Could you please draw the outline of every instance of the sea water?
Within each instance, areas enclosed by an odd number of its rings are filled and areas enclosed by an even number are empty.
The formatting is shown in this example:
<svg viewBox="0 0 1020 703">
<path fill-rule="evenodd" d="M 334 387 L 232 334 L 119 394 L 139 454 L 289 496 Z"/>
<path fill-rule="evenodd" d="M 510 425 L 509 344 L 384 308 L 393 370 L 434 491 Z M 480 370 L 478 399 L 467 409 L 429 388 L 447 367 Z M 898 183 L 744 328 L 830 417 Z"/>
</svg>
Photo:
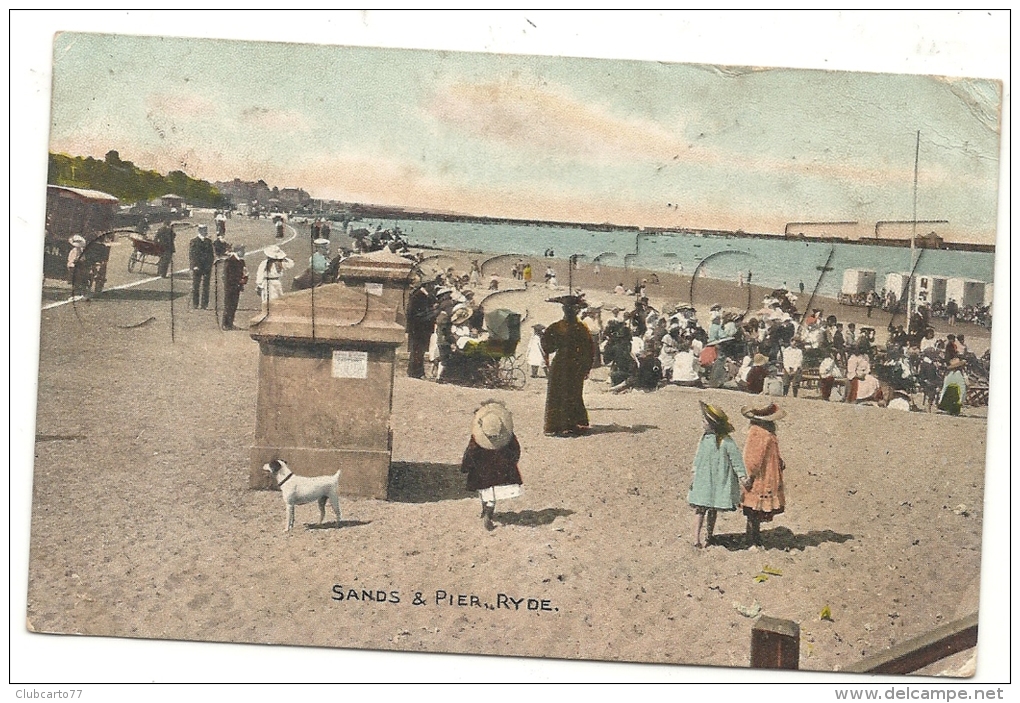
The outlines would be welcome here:
<svg viewBox="0 0 1020 703">
<path fill-rule="evenodd" d="M 580 267 L 590 266 L 597 260 L 606 266 L 646 269 L 701 276 L 737 282 L 740 276 L 756 285 L 798 290 L 802 282 L 806 292 L 836 298 L 841 290 L 843 273 L 847 268 L 876 271 L 876 287 L 881 291 L 888 273 L 909 273 L 912 269 L 910 248 L 761 238 L 715 236 L 680 233 L 648 233 L 625 230 L 593 231 L 578 227 L 466 222 L 369 220 L 354 225 L 389 228 L 399 226 L 408 242 L 421 246 L 484 252 L 479 258 L 509 254 L 540 257 L 550 250 L 561 260 L 578 254 Z M 956 277 L 992 283 L 994 254 L 986 252 L 916 249 L 914 275 Z M 503 275 L 508 275 L 512 262 L 507 261 Z M 623 279 L 624 286 L 631 287 L 635 282 Z"/>
</svg>

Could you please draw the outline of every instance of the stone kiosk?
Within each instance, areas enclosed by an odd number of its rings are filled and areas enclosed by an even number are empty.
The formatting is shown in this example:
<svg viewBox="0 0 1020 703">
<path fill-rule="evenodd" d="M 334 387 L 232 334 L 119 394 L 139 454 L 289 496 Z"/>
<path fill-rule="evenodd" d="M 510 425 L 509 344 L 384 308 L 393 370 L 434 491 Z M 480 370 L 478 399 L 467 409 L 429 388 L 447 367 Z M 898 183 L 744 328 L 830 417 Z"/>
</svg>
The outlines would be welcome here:
<svg viewBox="0 0 1020 703">
<path fill-rule="evenodd" d="M 392 405 L 395 353 L 405 336 L 405 306 L 413 265 L 409 259 L 385 251 L 350 257 L 340 265 L 339 275 L 343 282 L 292 293 L 269 303 L 268 310 L 251 321 L 250 336 L 259 342 L 260 352 L 255 441 L 251 454 L 249 486 L 254 489 L 275 488 L 273 480 L 261 467 L 274 458 L 284 459 L 295 474 L 307 476 L 330 475 L 341 469 L 339 489 L 343 495 L 386 499 L 392 446 L 389 422 Z"/>
</svg>

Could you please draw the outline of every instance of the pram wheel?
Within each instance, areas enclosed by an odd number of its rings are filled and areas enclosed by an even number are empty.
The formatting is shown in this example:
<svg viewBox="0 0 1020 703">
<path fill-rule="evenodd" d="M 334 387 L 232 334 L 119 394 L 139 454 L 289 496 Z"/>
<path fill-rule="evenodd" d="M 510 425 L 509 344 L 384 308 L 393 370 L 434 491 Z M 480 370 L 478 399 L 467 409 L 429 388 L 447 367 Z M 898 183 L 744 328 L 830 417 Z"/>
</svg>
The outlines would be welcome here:
<svg viewBox="0 0 1020 703">
<path fill-rule="evenodd" d="M 522 368 L 514 367 L 504 378 L 507 386 L 516 390 L 520 390 L 525 387 L 527 380 L 527 376 L 525 372 Z"/>
<path fill-rule="evenodd" d="M 433 381 L 437 380 L 438 373 L 439 361 L 430 361 L 426 360 L 424 367 L 424 378 L 427 380 Z"/>
</svg>

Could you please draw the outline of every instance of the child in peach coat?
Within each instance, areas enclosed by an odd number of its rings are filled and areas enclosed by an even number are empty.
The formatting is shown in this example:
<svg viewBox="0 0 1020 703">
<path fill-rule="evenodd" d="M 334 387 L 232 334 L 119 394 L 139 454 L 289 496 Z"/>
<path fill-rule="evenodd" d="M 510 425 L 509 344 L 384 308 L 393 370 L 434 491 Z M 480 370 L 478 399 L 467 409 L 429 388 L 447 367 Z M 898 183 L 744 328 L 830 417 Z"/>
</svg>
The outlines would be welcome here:
<svg viewBox="0 0 1020 703">
<path fill-rule="evenodd" d="M 749 546 L 761 546 L 760 525 L 762 521 L 770 521 L 785 510 L 785 494 L 783 480 L 784 462 L 780 454 L 775 424 L 787 414 L 775 404 L 766 402 L 755 406 L 743 406 L 740 413 L 751 421 L 743 452 L 743 460 L 750 480 L 744 487 L 741 506 L 747 519 L 746 540 Z"/>
</svg>

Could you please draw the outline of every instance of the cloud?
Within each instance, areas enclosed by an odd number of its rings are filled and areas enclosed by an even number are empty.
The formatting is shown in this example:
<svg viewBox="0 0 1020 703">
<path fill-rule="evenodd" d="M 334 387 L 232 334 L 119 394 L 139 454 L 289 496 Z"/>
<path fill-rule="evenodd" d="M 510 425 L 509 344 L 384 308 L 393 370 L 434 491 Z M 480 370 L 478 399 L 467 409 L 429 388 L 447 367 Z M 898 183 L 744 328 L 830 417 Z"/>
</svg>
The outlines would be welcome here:
<svg viewBox="0 0 1020 703">
<path fill-rule="evenodd" d="M 682 125 L 678 124 L 669 129 L 650 120 L 617 115 L 602 107 L 584 103 L 568 95 L 551 89 L 528 86 L 516 81 L 475 83 L 454 83 L 441 88 L 426 106 L 426 112 L 442 126 L 456 132 L 461 132 L 511 148 L 599 160 L 624 156 L 646 159 L 669 159 L 679 148 Z"/>
<path fill-rule="evenodd" d="M 245 109 L 240 113 L 239 120 L 242 124 L 275 131 L 297 130 L 302 131 L 309 131 L 313 125 L 306 116 L 296 111 L 273 109 L 257 106 L 252 106 Z"/>
<path fill-rule="evenodd" d="M 186 120 L 211 117 L 218 111 L 215 103 L 200 96 L 191 94 L 160 92 L 154 92 L 145 97 L 145 105 L 148 112 L 162 115 L 171 118 Z"/>
</svg>

